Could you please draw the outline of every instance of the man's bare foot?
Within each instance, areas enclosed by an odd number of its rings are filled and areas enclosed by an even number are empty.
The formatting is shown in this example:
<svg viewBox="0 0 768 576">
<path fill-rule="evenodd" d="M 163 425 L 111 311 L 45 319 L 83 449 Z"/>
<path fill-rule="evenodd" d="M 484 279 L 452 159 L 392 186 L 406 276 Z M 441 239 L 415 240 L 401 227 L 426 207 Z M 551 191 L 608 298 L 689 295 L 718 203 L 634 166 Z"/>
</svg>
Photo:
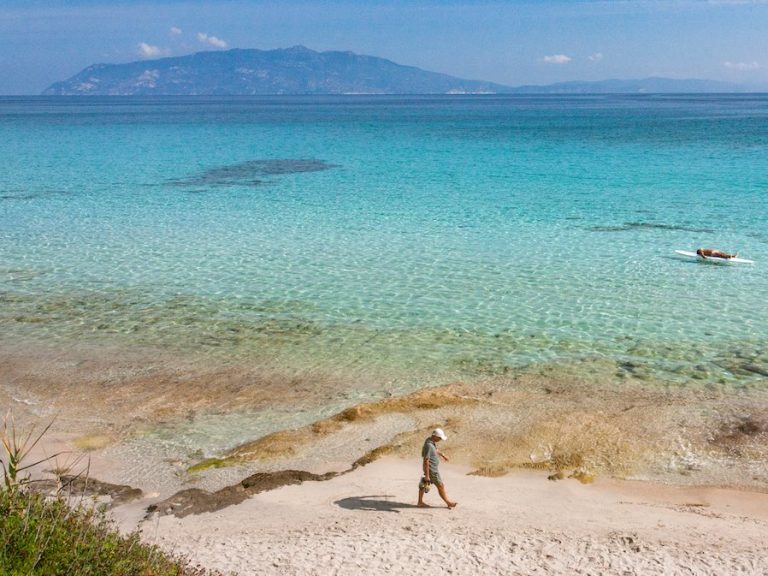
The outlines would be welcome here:
<svg viewBox="0 0 768 576">
<path fill-rule="evenodd" d="M 448 502 L 447 505 L 449 509 L 452 509 L 456 507 L 458 503 L 456 502 Z"/>
<path fill-rule="evenodd" d="M 431 506 L 422 502 L 421 503 L 417 503 L 417 507 L 420 508 L 430 508 Z"/>
</svg>

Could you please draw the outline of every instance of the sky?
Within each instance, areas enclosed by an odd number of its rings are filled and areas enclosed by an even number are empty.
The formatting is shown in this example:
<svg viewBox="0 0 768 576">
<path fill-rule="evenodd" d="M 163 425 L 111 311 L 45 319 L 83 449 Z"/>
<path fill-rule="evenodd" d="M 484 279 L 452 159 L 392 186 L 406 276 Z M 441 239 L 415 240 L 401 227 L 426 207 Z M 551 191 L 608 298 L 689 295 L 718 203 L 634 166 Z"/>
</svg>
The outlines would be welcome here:
<svg viewBox="0 0 768 576">
<path fill-rule="evenodd" d="M 387 58 L 398 63 L 461 77 L 515 86 L 576 80 L 631 79 L 655 76 L 723 80 L 768 90 L 768 0 L 379 0 L 0 0 L 0 95 L 37 95 L 52 83 L 69 78 L 93 63 L 120 63 L 213 50 L 240 48 L 274 49 L 300 45 L 319 51 L 340 50 Z"/>
</svg>

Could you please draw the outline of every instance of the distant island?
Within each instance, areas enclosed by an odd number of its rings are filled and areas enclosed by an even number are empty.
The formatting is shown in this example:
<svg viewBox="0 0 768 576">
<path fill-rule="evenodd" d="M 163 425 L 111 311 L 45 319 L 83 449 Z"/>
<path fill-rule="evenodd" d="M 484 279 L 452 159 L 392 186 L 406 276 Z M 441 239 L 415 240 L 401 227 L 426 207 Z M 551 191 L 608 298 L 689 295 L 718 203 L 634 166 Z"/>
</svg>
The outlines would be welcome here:
<svg viewBox="0 0 768 576">
<path fill-rule="evenodd" d="M 185 56 L 139 61 L 123 64 L 95 64 L 66 80 L 52 84 L 42 94 L 64 96 L 83 95 L 110 96 L 153 95 L 236 95 L 381 94 L 577 94 L 600 93 L 713 93 L 749 91 L 739 85 L 709 80 L 652 78 L 637 80 L 609 80 L 594 82 L 568 82 L 539 86 L 512 87 L 490 82 L 463 79 L 396 63 L 386 59 L 340 51 L 317 52 L 302 46 L 274 50 L 240 49 L 201 52 Z"/>
</svg>

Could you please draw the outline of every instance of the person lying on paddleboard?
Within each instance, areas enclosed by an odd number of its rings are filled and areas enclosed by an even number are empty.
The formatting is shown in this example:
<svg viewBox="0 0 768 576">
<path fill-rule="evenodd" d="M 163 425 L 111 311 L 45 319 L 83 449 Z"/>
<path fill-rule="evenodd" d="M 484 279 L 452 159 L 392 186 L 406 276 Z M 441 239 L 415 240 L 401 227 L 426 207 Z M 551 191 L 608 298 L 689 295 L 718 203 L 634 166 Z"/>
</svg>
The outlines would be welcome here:
<svg viewBox="0 0 768 576">
<path fill-rule="evenodd" d="M 730 254 L 716 249 L 704 248 L 700 248 L 696 250 L 696 254 L 706 259 L 706 257 L 714 257 L 728 259 L 733 258 L 738 256 L 738 253 L 734 254 Z"/>
</svg>

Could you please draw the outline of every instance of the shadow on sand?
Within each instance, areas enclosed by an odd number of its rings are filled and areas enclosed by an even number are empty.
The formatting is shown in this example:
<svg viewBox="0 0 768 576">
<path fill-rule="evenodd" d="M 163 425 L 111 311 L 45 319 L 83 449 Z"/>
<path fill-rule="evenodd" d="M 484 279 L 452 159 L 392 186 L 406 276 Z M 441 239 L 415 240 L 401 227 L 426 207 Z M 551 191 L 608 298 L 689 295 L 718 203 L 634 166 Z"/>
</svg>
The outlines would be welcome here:
<svg viewBox="0 0 768 576">
<path fill-rule="evenodd" d="M 400 513 L 400 509 L 416 509 L 417 505 L 388 500 L 388 498 L 394 497 L 389 495 L 372 495 L 370 496 L 361 496 L 345 498 L 334 502 L 340 507 L 351 510 L 380 511 Z"/>
</svg>

